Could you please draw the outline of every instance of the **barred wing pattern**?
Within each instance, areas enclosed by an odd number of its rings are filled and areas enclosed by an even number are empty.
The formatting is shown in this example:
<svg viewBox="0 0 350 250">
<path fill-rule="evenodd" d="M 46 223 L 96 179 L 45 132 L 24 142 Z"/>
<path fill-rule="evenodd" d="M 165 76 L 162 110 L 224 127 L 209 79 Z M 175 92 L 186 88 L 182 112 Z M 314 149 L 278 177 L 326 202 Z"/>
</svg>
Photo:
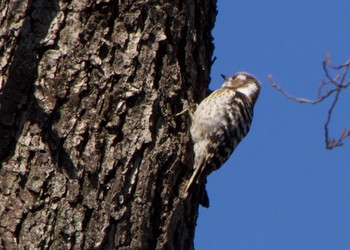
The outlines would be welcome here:
<svg viewBox="0 0 350 250">
<path fill-rule="evenodd" d="M 247 73 L 240 72 L 229 78 L 226 76 L 222 88 L 215 91 L 201 102 L 192 116 L 192 123 L 190 131 L 194 145 L 195 160 L 194 161 L 194 171 L 188 184 L 184 195 L 187 196 L 189 190 L 193 183 L 198 183 L 213 171 L 219 169 L 228 159 L 241 140 L 244 138 L 249 131 L 252 120 L 254 106 L 259 94 L 260 88 L 259 82 L 252 76 Z"/>
</svg>

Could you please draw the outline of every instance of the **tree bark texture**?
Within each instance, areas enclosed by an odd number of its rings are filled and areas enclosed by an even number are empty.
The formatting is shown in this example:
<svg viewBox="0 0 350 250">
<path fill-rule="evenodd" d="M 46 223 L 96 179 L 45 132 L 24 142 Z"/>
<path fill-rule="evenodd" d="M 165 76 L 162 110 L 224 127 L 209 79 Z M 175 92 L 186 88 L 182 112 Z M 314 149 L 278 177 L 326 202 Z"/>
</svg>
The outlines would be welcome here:
<svg viewBox="0 0 350 250">
<path fill-rule="evenodd" d="M 205 97 L 208 85 L 213 47 L 211 34 L 216 14 L 216 0 L 165 1 L 147 0 L 1 0 L 0 5 L 0 215 L 0 249 L 192 249 L 198 206 L 198 197 L 194 196 L 187 201 L 180 198 L 192 171 L 193 152 L 189 132 L 190 121 L 188 115 L 176 116 L 184 107 L 185 100 L 191 105 Z"/>
</svg>

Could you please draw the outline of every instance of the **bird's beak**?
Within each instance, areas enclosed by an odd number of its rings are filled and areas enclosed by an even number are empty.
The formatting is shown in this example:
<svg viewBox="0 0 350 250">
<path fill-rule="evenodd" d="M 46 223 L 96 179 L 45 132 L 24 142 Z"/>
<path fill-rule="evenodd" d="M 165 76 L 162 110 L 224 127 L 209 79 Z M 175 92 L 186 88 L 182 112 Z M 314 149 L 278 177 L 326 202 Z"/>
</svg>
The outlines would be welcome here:
<svg viewBox="0 0 350 250">
<path fill-rule="evenodd" d="M 226 81 L 228 78 L 228 77 L 222 74 L 221 73 L 221 77 Z"/>
</svg>

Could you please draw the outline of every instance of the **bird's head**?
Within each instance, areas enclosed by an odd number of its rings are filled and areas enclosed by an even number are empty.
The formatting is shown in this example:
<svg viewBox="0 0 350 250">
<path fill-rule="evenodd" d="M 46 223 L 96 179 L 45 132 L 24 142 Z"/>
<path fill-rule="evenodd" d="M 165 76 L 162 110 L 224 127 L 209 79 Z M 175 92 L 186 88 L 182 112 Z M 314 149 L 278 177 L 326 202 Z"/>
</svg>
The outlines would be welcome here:
<svg viewBox="0 0 350 250">
<path fill-rule="evenodd" d="M 255 100 L 256 100 L 258 96 L 260 91 L 261 85 L 257 79 L 253 76 L 248 73 L 244 72 L 239 72 L 230 77 L 224 76 L 226 75 L 220 75 L 224 78 L 224 83 L 222 84 L 222 88 L 229 88 L 239 92 L 245 95 L 249 98 Z"/>
</svg>

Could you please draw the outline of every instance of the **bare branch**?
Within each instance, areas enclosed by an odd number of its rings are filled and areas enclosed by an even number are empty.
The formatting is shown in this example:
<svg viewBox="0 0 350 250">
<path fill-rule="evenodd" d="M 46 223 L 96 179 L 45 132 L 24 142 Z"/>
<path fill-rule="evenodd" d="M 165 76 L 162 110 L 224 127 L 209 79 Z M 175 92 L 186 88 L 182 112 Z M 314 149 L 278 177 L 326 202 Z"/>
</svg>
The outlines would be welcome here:
<svg viewBox="0 0 350 250">
<path fill-rule="evenodd" d="M 339 99 L 340 93 L 350 85 L 350 81 L 348 78 L 348 73 L 350 65 L 350 60 L 343 64 L 337 66 L 330 64 L 330 56 L 331 55 L 327 54 L 323 62 L 323 68 L 327 80 L 322 82 L 318 88 L 317 93 L 317 100 L 311 100 L 290 95 L 279 86 L 273 79 L 271 75 L 269 77 L 269 81 L 274 88 L 287 98 L 293 101 L 300 103 L 313 104 L 311 105 L 317 104 L 332 96 L 333 96 L 333 101 L 329 109 L 326 121 L 324 125 L 324 129 L 326 148 L 331 149 L 343 145 L 343 140 L 350 136 L 350 132 L 348 128 L 344 128 L 338 139 L 334 139 L 329 137 L 329 127 L 334 109 Z M 333 78 L 330 72 L 330 70 L 338 72 Z M 331 87 L 327 91 L 326 87 Z"/>
<path fill-rule="evenodd" d="M 306 98 L 295 97 L 287 93 L 274 81 L 271 75 L 269 76 L 269 80 L 272 86 L 273 87 L 283 94 L 286 97 L 291 100 L 301 103 L 312 104 L 312 105 L 321 102 L 328 97 L 337 90 L 334 89 L 330 91 L 329 91 L 324 95 L 323 96 L 319 95 L 318 99 L 314 100 L 304 99 Z M 325 86 L 329 82 L 321 84 L 321 86 Z M 320 88 L 319 89 L 320 91 Z"/>
</svg>

